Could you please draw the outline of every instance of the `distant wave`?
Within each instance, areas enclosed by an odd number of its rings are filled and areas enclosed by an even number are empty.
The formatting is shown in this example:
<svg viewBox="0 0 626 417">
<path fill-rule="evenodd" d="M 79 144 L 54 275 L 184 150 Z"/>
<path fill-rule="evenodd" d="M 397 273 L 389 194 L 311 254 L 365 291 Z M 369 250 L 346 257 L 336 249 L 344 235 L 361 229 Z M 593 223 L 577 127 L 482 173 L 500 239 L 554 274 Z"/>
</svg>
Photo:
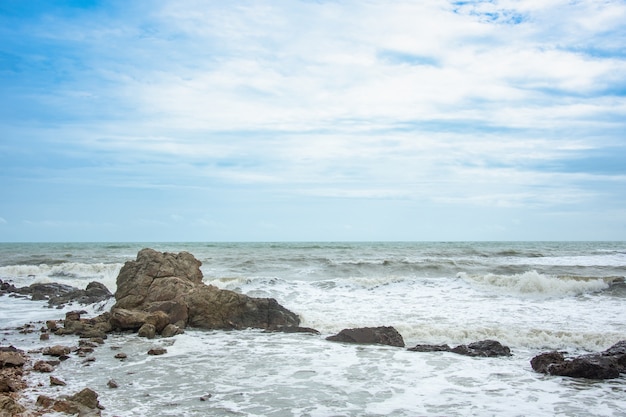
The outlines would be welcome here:
<svg viewBox="0 0 626 417">
<path fill-rule="evenodd" d="M 475 274 L 473 275 L 462 272 L 456 276 L 471 284 L 488 289 L 498 290 L 508 293 L 547 296 L 569 296 L 602 291 L 608 289 L 611 281 L 600 278 L 577 277 L 567 276 L 553 276 L 539 273 L 535 271 L 528 271 L 520 274 L 504 275 L 490 273 L 486 274 Z"/>
</svg>

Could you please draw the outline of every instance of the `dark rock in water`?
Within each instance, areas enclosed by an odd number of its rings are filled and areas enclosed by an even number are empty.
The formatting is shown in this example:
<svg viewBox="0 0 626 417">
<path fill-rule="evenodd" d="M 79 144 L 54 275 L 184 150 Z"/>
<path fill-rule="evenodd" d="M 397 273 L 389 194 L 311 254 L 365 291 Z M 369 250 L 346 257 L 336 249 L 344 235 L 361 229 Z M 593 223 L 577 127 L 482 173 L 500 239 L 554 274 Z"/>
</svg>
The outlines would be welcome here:
<svg viewBox="0 0 626 417">
<path fill-rule="evenodd" d="M 92 282 L 87 285 L 85 291 L 68 285 L 56 283 L 36 283 L 26 287 L 16 288 L 12 286 L 8 287 L 6 291 L 24 295 L 30 295 L 32 300 L 47 300 L 50 306 L 58 306 L 73 302 L 81 304 L 92 304 L 98 302 L 104 301 L 114 296 L 103 284 L 96 282 Z"/>
<path fill-rule="evenodd" d="M 296 326 L 278 326 L 278 327 L 267 329 L 268 332 L 272 332 L 293 333 L 302 333 L 315 334 L 319 335 L 321 333 L 317 330 L 312 328 Z"/>
<path fill-rule="evenodd" d="M 207 285 L 202 282 L 201 262 L 188 252 L 182 252 L 177 254 L 160 252 L 150 249 L 144 249 L 139 252 L 135 261 L 128 261 L 121 269 L 117 279 L 116 303 L 112 310 L 112 326 L 118 328 L 131 328 L 116 317 L 118 310 L 152 313 L 160 311 L 168 315 L 168 323 L 160 322 L 162 330 L 170 323 L 182 328 L 187 325 L 209 329 L 240 329 L 249 327 L 266 329 L 278 326 L 296 326 L 300 323 L 298 316 L 280 305 L 276 300 L 269 298 L 254 298 L 234 292 Z M 137 330 L 146 322 L 147 316 L 134 322 L 132 329 Z"/>
<path fill-rule="evenodd" d="M 158 348 L 153 348 L 148 351 L 148 355 L 156 356 L 157 355 L 162 355 L 168 352 L 167 351 L 165 348 L 157 347 Z"/>
<path fill-rule="evenodd" d="M 510 350 L 507 346 L 503 346 L 500 342 L 493 340 L 485 340 L 472 343 L 468 345 L 460 345 L 452 349 L 451 352 L 468 356 L 481 357 L 490 357 L 509 356 L 511 355 Z"/>
<path fill-rule="evenodd" d="M 18 349 L 12 346 L 4 347 L 0 347 L 0 369 L 5 368 L 19 368 L 23 367 L 27 360 L 27 357 L 24 351 Z"/>
<path fill-rule="evenodd" d="M 453 348 L 446 344 L 440 345 L 416 345 L 415 347 L 407 349 L 410 351 L 421 352 L 450 352 L 468 356 L 479 357 L 487 357 L 510 356 L 510 349 L 499 342 L 494 340 L 486 340 L 482 341 L 474 342 L 467 345 L 460 345 Z"/>
<path fill-rule="evenodd" d="M 114 380 L 112 379 L 108 381 L 107 384 L 108 387 L 114 389 L 119 387 L 118 383 Z"/>
<path fill-rule="evenodd" d="M 538 372 L 553 375 L 592 379 L 609 379 L 618 378 L 620 374 L 626 372 L 626 341 L 620 341 L 605 351 L 597 353 L 583 355 L 572 358 L 566 358 L 559 352 L 548 352 L 535 356 L 531 361 L 532 369 Z"/>
<path fill-rule="evenodd" d="M 452 348 L 447 344 L 441 345 L 439 345 L 417 344 L 415 347 L 406 349 L 409 351 L 422 352 L 452 352 Z"/>
<path fill-rule="evenodd" d="M 179 328 L 178 326 L 172 324 L 168 324 L 163 330 L 161 333 L 161 336 L 166 338 L 168 337 L 172 337 L 184 333 L 184 330 Z"/>
<path fill-rule="evenodd" d="M 382 326 L 380 327 L 371 327 L 361 328 L 345 329 L 336 335 L 327 337 L 326 340 L 346 343 L 369 344 L 378 344 L 401 347 L 405 346 L 404 340 L 394 327 L 386 326 Z"/>
<path fill-rule="evenodd" d="M 50 385 L 55 386 L 65 386 L 66 384 L 65 382 L 54 376 L 50 376 Z"/>
</svg>

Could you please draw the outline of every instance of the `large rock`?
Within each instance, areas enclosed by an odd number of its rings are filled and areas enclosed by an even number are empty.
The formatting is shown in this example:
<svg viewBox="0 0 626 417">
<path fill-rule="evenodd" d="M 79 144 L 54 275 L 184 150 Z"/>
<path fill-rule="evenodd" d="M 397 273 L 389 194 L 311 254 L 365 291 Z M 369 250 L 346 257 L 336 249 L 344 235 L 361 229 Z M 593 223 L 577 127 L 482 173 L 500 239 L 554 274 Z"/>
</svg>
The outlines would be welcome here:
<svg viewBox="0 0 626 417">
<path fill-rule="evenodd" d="M 183 252 L 176 254 L 159 252 L 152 249 L 144 249 L 139 252 L 135 261 L 127 261 L 117 277 L 116 303 L 111 310 L 111 323 L 114 328 L 137 330 L 146 322 L 155 326 L 158 332 L 170 324 L 183 328 L 188 325 L 208 329 L 237 329 L 251 327 L 269 329 L 281 326 L 296 326 L 300 323 L 298 316 L 270 298 L 254 298 L 234 292 L 207 285 L 202 282 L 201 262 L 189 253 Z M 130 311 L 136 314 L 151 313 L 154 321 L 149 320 L 148 315 L 129 322 Z M 162 313 L 167 314 L 167 319 L 163 320 Z"/>
<path fill-rule="evenodd" d="M 543 353 L 534 357 L 531 361 L 531 365 L 534 370 L 546 374 L 579 378 L 598 379 L 607 379 L 618 378 L 621 374 L 626 372 L 626 340 L 617 343 L 605 351 L 597 353 L 583 355 L 572 358 L 565 358 L 563 354 L 555 351 Z"/>
<path fill-rule="evenodd" d="M 379 344 L 400 347 L 406 346 L 402 337 L 395 328 L 387 326 L 382 326 L 380 327 L 370 327 L 360 328 L 344 329 L 337 334 L 326 338 L 326 340 L 346 343 L 369 344 Z"/>
<path fill-rule="evenodd" d="M 81 304 L 91 304 L 107 300 L 114 295 L 102 284 L 97 282 L 92 282 L 87 285 L 85 290 L 80 289 L 68 285 L 56 283 L 35 283 L 27 287 L 15 288 L 9 288 L 7 291 L 30 296 L 32 300 L 47 300 L 49 305 L 54 306 L 58 306 L 75 302 Z"/>
</svg>

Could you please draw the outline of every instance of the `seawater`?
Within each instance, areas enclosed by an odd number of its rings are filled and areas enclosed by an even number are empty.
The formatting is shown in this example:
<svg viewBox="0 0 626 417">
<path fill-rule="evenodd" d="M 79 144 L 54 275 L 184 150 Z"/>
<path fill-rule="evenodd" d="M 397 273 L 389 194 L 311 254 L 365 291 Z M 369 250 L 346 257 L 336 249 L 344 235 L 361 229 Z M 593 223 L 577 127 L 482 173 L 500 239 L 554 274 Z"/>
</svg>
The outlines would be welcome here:
<svg viewBox="0 0 626 417">
<path fill-rule="evenodd" d="M 317 328 L 322 335 L 266 333 L 255 329 L 228 332 L 187 329 L 185 334 L 169 339 L 145 340 L 132 335 L 113 335 L 94 354 L 96 361 L 85 363 L 74 357 L 58 366 L 54 374 L 68 383 L 66 387 L 49 387 L 48 375 L 31 374 L 33 385 L 27 396 L 71 394 L 87 386 L 97 391 L 106 416 L 199 415 L 234 416 L 553 416 L 626 416 L 626 378 L 609 381 L 587 381 L 535 374 L 528 361 L 539 352 L 556 349 L 575 354 L 603 350 L 626 337 L 625 308 L 626 242 L 519 242 L 341 243 L 140 243 L 0 244 L 0 278 L 19 286 L 37 282 L 58 282 L 84 288 L 91 281 L 101 281 L 113 291 L 120 267 L 144 247 L 171 252 L 188 251 L 201 260 L 205 283 L 259 297 L 271 297 L 301 316 L 303 326 Z M 510 346 L 513 356 L 506 358 L 470 358 L 448 353 L 416 353 L 393 347 L 344 345 L 324 340 L 345 327 L 392 325 L 403 335 L 408 347 L 420 343 L 456 345 L 490 338 Z M 0 328 L 7 329 L 34 320 L 62 318 L 71 305 L 64 310 L 46 309 L 43 303 L 0 297 Z M 1 342 L 28 350 L 41 345 L 37 334 L 22 334 L 5 330 Z M 165 346 L 168 354 L 153 357 L 145 354 L 153 346 Z M 114 358 L 113 345 L 129 355 L 124 362 Z M 46 344 L 71 344 L 73 339 L 53 337 Z M 110 308 L 110 304 L 88 307 L 91 315 Z M 108 379 L 115 379 L 121 388 L 107 388 Z"/>
</svg>

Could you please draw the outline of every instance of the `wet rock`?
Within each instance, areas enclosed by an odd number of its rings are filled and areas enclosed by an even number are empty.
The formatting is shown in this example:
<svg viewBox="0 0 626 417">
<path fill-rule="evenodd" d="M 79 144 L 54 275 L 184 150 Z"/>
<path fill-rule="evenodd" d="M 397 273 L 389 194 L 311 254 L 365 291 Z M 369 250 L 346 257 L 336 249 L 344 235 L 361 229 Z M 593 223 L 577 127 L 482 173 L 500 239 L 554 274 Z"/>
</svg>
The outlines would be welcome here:
<svg viewBox="0 0 626 417">
<path fill-rule="evenodd" d="M 21 405 L 13 398 L 11 396 L 0 394 L 0 415 L 5 416 L 3 415 L 10 416 L 22 416 L 27 410 Z"/>
<path fill-rule="evenodd" d="M 39 361 L 34 364 L 33 369 L 34 370 L 38 372 L 45 373 L 50 373 L 54 371 L 54 367 L 49 363 L 45 361 Z"/>
<path fill-rule="evenodd" d="M 296 326 L 278 326 L 273 328 L 266 330 L 270 332 L 295 333 L 306 333 L 319 335 L 321 333 L 317 330 L 312 328 Z"/>
<path fill-rule="evenodd" d="M 464 345 L 460 345 L 452 349 L 451 352 L 463 355 L 477 357 L 488 357 L 511 356 L 510 348 L 501 344 L 500 342 L 493 340 L 484 340 Z"/>
<path fill-rule="evenodd" d="M 42 395 L 37 398 L 36 405 L 45 409 L 55 411 L 61 413 L 83 416 L 85 417 L 92 416 L 100 416 L 102 407 L 98 401 L 98 394 L 89 388 L 85 388 L 77 394 L 59 399 L 55 399 Z"/>
<path fill-rule="evenodd" d="M 118 353 L 114 356 L 117 359 L 125 359 L 127 358 L 127 354 L 122 352 Z"/>
<path fill-rule="evenodd" d="M 156 334 L 156 330 L 154 325 L 148 323 L 144 323 L 138 331 L 138 336 L 140 337 L 144 337 L 150 339 L 151 339 L 155 338 Z"/>
<path fill-rule="evenodd" d="M 378 344 L 401 347 L 405 346 L 404 340 L 394 327 L 383 326 L 381 327 L 371 327 L 361 328 L 345 329 L 336 335 L 327 337 L 326 340 L 347 343 L 370 344 Z"/>
<path fill-rule="evenodd" d="M 42 333 L 39 338 L 41 341 L 45 341 L 49 340 L 50 336 L 50 334 L 48 333 Z"/>
<path fill-rule="evenodd" d="M 128 261 L 122 268 L 117 278 L 116 304 L 112 310 L 113 317 L 118 310 L 150 312 L 162 311 L 168 315 L 168 324 L 175 324 L 180 327 L 191 326 L 209 329 L 271 328 L 277 326 L 298 326 L 299 317 L 282 306 L 276 300 L 269 298 L 254 298 L 228 290 L 221 290 L 213 286 L 205 285 L 202 281 L 201 262 L 188 252 L 182 252 L 177 254 L 160 252 L 150 249 L 144 249 L 139 252 L 135 261 Z M 146 317 L 140 322 L 135 323 L 133 330 L 138 330 L 146 321 Z M 120 327 L 120 323 L 112 323 L 114 327 Z"/>
<path fill-rule="evenodd" d="M 130 330 L 137 331 L 145 323 L 149 313 L 139 310 L 131 310 L 120 308 L 115 308 L 111 310 L 109 322 L 115 330 Z"/>
<path fill-rule="evenodd" d="M 7 347 L 0 347 L 0 368 L 18 367 L 22 367 L 27 361 L 27 357 L 24 351 L 17 349 L 11 345 Z"/>
<path fill-rule="evenodd" d="M 54 376 L 50 376 L 50 385 L 55 386 L 65 386 L 66 384 L 65 382 L 58 378 Z"/>
<path fill-rule="evenodd" d="M 592 379 L 609 379 L 618 378 L 622 373 L 626 372 L 626 341 L 620 341 L 608 349 L 602 352 L 583 355 L 572 358 L 567 358 L 561 353 L 556 351 L 543 353 L 534 357 L 531 361 L 532 369 L 538 372 L 553 375 Z"/>
<path fill-rule="evenodd" d="M 148 355 L 153 355 L 153 356 L 166 354 L 167 352 L 166 348 L 158 347 L 157 348 L 153 348 L 148 351 Z"/>
<path fill-rule="evenodd" d="M 161 333 L 161 336 L 166 338 L 175 336 L 179 334 L 183 334 L 184 330 L 173 324 L 168 324 L 163 330 Z"/>
<path fill-rule="evenodd" d="M 112 379 L 108 381 L 107 384 L 108 387 L 114 389 L 119 387 L 118 383 L 114 380 Z"/>
<path fill-rule="evenodd" d="M 42 351 L 43 355 L 54 356 L 55 356 L 59 357 L 68 355 L 71 351 L 71 347 L 58 345 L 54 345 L 54 346 L 47 347 Z"/>
<path fill-rule="evenodd" d="M 409 351 L 420 352 L 451 352 L 452 348 L 448 345 L 447 344 L 439 345 L 419 344 L 414 347 L 406 349 Z"/>
</svg>

